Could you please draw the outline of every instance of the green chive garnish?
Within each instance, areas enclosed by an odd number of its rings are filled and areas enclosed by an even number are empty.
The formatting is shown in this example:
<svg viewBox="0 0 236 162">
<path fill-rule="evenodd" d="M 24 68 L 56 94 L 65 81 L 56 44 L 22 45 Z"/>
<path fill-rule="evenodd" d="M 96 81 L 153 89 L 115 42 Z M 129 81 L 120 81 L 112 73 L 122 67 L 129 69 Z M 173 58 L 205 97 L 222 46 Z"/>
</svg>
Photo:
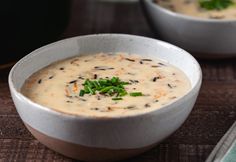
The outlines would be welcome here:
<svg viewBox="0 0 236 162">
<path fill-rule="evenodd" d="M 111 80 L 111 81 L 113 84 L 118 82 L 119 79 L 117 77 L 113 77 Z"/>
<path fill-rule="evenodd" d="M 121 98 L 112 98 L 112 100 L 124 100 Z"/>
<path fill-rule="evenodd" d="M 119 96 L 124 96 L 128 94 L 126 91 L 124 91 L 120 93 Z"/>
<path fill-rule="evenodd" d="M 90 93 L 91 94 L 95 95 L 95 91 L 92 89 L 90 89 L 92 88 L 88 86 L 88 89 Z"/>
<path fill-rule="evenodd" d="M 222 10 L 227 8 L 235 4 L 233 0 L 199 0 L 199 4 L 201 8 L 203 8 L 207 10 Z"/>
<path fill-rule="evenodd" d="M 90 92 L 87 85 L 84 85 L 84 89 L 85 93 L 89 93 Z"/>
<path fill-rule="evenodd" d="M 110 97 L 116 96 L 111 100 L 122 100 L 122 97 L 128 94 L 128 92 L 126 91 L 124 86 L 129 84 L 131 83 L 122 81 L 117 77 L 113 77 L 110 79 L 104 79 L 92 80 L 86 79 L 84 83 L 82 84 L 84 87 L 84 89 L 80 90 L 79 96 L 83 96 L 86 94 L 90 94 L 95 95 L 96 93 L 97 92 L 101 94 L 101 95 L 112 96 Z M 134 96 L 134 97 L 144 95 L 140 92 L 132 92 L 131 94 L 130 92 L 130 96 Z"/>
<path fill-rule="evenodd" d="M 139 96 L 143 96 L 142 92 L 133 92 L 129 94 L 131 95 L 130 96 L 136 97 Z"/>
<path fill-rule="evenodd" d="M 80 90 L 79 96 L 84 96 L 85 92 L 84 90 Z"/>
<path fill-rule="evenodd" d="M 106 87 L 100 90 L 100 93 L 105 93 L 109 91 L 109 90 L 113 88 L 113 86 L 109 86 L 107 87 Z"/>
</svg>

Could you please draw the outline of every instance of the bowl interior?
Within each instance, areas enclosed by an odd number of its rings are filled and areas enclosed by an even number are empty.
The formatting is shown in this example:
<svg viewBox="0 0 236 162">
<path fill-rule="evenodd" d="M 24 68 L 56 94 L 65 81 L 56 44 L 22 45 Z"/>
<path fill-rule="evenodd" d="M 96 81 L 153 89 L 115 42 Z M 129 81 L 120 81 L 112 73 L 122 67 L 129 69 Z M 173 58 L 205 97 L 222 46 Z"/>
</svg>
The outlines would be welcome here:
<svg viewBox="0 0 236 162">
<path fill-rule="evenodd" d="M 179 68 L 186 74 L 189 79 L 193 88 L 194 88 L 201 78 L 201 71 L 199 65 L 195 59 L 185 51 L 177 47 L 164 42 L 153 39 L 137 36 L 126 35 L 116 34 L 101 34 L 99 35 L 93 35 L 76 37 L 68 39 L 63 40 L 43 47 L 34 51 L 20 60 L 12 69 L 10 75 L 10 79 L 13 83 L 13 87 L 19 92 L 21 87 L 24 83 L 27 78 L 35 72 L 44 67 L 56 61 L 82 54 L 90 54 L 102 52 L 122 52 L 133 53 L 141 55 L 144 57 L 159 58 L 165 60 L 169 63 Z"/>
</svg>

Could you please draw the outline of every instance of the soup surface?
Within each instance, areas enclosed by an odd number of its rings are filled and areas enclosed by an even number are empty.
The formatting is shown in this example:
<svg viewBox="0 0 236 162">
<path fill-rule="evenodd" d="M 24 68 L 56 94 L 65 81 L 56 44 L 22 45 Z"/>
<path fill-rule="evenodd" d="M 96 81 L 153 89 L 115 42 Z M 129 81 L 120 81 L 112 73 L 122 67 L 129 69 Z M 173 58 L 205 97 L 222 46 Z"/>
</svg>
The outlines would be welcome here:
<svg viewBox="0 0 236 162">
<path fill-rule="evenodd" d="M 199 1 L 197 0 L 155 0 L 157 3 L 163 7 L 173 11 L 176 12 L 191 16 L 204 18 L 217 19 L 236 19 L 236 5 L 234 4 L 230 6 L 227 8 L 220 10 L 208 10 L 200 7 Z M 236 0 L 234 0 L 232 1 L 236 3 Z"/>
<path fill-rule="evenodd" d="M 174 101 L 178 98 L 186 94 L 191 87 L 190 81 L 182 71 L 166 62 L 157 59 L 143 58 L 139 55 L 122 53 L 111 54 L 99 53 L 100 54 L 86 55 L 71 58 L 54 63 L 38 71 L 28 78 L 21 89 L 22 93 L 33 101 L 42 105 L 58 111 L 70 114 L 75 114 L 88 116 L 107 117 L 129 115 L 161 108 L 162 106 Z M 115 86 L 110 86 L 104 87 L 90 93 L 88 86 L 95 82 L 101 86 L 106 81 L 115 81 L 120 83 Z M 115 93 L 116 88 L 119 90 L 123 88 L 122 92 Z M 88 93 L 83 93 L 85 89 Z M 94 84 L 93 89 L 96 89 Z"/>
</svg>

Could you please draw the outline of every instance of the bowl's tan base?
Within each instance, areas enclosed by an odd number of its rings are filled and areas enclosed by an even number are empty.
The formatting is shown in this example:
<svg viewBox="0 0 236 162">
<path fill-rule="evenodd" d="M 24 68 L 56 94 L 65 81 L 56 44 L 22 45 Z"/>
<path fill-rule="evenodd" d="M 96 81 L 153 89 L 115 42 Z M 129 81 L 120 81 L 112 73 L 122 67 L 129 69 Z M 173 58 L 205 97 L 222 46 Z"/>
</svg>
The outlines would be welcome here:
<svg viewBox="0 0 236 162">
<path fill-rule="evenodd" d="M 67 142 L 48 136 L 38 131 L 27 124 L 25 122 L 25 124 L 28 129 L 38 140 L 49 148 L 66 156 L 76 159 L 86 161 L 115 161 L 131 157 L 137 155 L 146 151 L 150 149 L 156 145 L 156 144 L 147 147 L 135 149 L 122 149 L 116 150 L 112 149 L 94 148 L 80 145 Z"/>
</svg>

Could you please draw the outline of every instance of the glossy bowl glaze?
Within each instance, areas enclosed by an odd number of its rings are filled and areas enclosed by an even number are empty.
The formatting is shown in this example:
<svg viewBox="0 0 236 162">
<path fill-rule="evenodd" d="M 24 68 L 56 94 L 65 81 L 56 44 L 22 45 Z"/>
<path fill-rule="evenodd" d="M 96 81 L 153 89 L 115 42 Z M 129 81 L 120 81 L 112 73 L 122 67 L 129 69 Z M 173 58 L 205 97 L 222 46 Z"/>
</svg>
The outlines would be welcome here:
<svg viewBox="0 0 236 162">
<path fill-rule="evenodd" d="M 115 34 L 100 34 L 96 35 L 81 36 L 63 40 L 43 47 L 34 51 L 19 61 L 12 69 L 9 75 L 9 84 L 12 97 L 18 112 L 21 118 L 31 133 L 42 143 L 54 150 L 62 154 L 76 159 L 88 161 L 104 161 L 119 160 L 139 154 L 151 148 L 170 135 L 181 126 L 191 111 L 198 95 L 202 80 L 202 76 L 200 66 L 194 58 L 184 50 L 164 42 L 153 39 L 138 36 Z M 122 52 L 133 53 L 148 57 L 155 57 L 163 59 L 176 66 L 185 72 L 191 83 L 192 87 L 187 94 L 176 101 L 163 107 L 163 108 L 146 113 L 128 116 L 122 116 L 110 118 L 89 117 L 65 114 L 40 105 L 31 101 L 20 93 L 20 88 L 28 77 L 40 69 L 56 61 L 81 54 L 99 53 L 97 52 Z"/>
<path fill-rule="evenodd" d="M 221 58 L 236 57 L 236 48 L 235 44 L 236 40 L 236 20 L 224 20 L 208 19 L 198 18 L 177 13 L 164 8 L 158 5 L 152 0 L 141 0 L 141 2 L 147 18 L 150 24 L 158 36 L 162 39 L 169 42 L 174 44 L 190 52 L 195 56 L 203 58 Z"/>
</svg>

